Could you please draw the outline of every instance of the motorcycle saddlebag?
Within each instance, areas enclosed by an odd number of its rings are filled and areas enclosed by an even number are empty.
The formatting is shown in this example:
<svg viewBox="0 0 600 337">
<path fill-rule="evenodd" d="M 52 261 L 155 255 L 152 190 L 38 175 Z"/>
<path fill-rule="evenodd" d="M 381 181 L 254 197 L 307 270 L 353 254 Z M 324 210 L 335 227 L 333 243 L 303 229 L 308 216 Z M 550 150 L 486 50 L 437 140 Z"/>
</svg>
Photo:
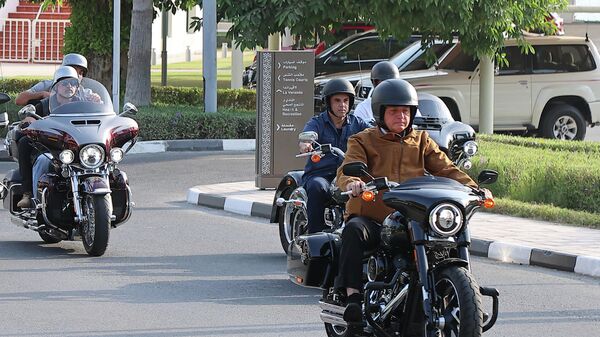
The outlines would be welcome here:
<svg viewBox="0 0 600 337">
<path fill-rule="evenodd" d="M 337 273 L 337 263 L 341 242 L 339 235 L 331 233 L 316 233 L 299 236 L 296 242 L 291 244 L 288 252 L 287 267 L 288 273 L 291 281 L 299 285 L 309 287 L 316 287 L 324 289 L 329 287 L 333 284 L 333 280 Z"/>
</svg>

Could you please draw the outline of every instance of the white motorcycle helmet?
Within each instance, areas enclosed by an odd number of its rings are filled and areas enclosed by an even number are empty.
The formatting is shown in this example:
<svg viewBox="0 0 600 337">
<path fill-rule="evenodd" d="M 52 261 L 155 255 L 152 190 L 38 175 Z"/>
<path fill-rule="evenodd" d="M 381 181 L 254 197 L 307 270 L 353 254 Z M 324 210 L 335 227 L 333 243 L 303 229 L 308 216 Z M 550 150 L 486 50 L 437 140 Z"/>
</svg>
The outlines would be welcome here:
<svg viewBox="0 0 600 337">
<path fill-rule="evenodd" d="M 68 54 L 63 57 L 62 66 L 77 66 L 83 68 L 83 74 L 84 78 L 87 75 L 88 67 L 87 59 L 83 56 L 79 54 L 75 53 L 72 53 Z"/>
</svg>

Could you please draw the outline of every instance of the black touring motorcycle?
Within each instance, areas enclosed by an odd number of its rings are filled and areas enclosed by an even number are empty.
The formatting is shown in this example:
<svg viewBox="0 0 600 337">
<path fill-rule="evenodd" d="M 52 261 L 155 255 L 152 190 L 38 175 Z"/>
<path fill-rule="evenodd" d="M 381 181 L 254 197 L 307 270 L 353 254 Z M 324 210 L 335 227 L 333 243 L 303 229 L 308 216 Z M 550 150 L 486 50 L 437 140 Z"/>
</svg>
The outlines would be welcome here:
<svg viewBox="0 0 600 337">
<path fill-rule="evenodd" d="M 477 152 L 478 147 L 475 141 L 475 132 L 471 126 L 454 120 L 444 102 L 436 96 L 426 93 L 419 93 L 419 111 L 413 123 L 414 129 L 427 131 L 430 136 L 447 155 L 458 168 L 469 170 L 472 166 L 471 159 Z M 289 246 L 297 236 L 307 233 L 307 214 L 306 209 L 307 195 L 302 183 L 303 170 L 295 170 L 287 173 L 280 182 L 275 193 L 270 221 L 279 223 L 279 235 L 283 249 L 287 254 Z M 324 217 L 327 230 L 333 231 L 343 226 L 343 213 L 347 196 L 341 195 L 334 180 L 330 187 L 330 197 L 325 209 Z M 332 155 L 344 158 L 344 153 L 339 149 L 328 144 L 319 144 L 316 140 L 319 136 L 314 132 L 304 132 L 299 135 L 300 141 L 313 143 L 314 151 L 297 156 L 310 156 L 311 160 L 318 161 L 322 156 Z"/>
<path fill-rule="evenodd" d="M 371 251 L 365 252 L 363 260 L 364 299 L 362 325 L 349 327 L 342 317 L 345 309 L 342 293 L 332 286 L 336 276 L 341 242 L 340 232 L 311 234 L 298 237 L 296 245 L 290 245 L 288 256 L 288 274 L 293 282 L 302 286 L 324 289 L 323 298 L 319 303 L 321 310 L 320 316 L 328 336 L 343 337 L 356 335 L 367 336 L 477 337 L 494 325 L 498 312 L 498 291 L 493 288 L 480 287 L 470 271 L 470 258 L 468 248 L 471 241 L 468 224 L 470 219 L 479 207 L 493 207 L 493 199 L 485 199 L 482 192 L 447 178 L 427 176 L 410 179 L 400 184 L 388 181 L 386 177 L 374 178 L 370 176 L 364 163 L 356 162 L 345 165 L 343 169 L 345 175 L 371 178 L 361 196 L 366 202 L 380 196 L 386 205 L 397 210 L 386 217 L 382 225 L 380 245 Z M 485 169 L 478 177 L 479 184 L 488 184 L 496 181 L 498 173 Z M 492 297 L 492 314 L 484 313 L 482 306 L 482 295 Z"/>
<path fill-rule="evenodd" d="M 136 121 L 122 115 L 127 113 L 134 114 L 137 110 L 131 103 L 124 104 L 124 112 L 118 115 L 114 112 L 110 95 L 101 83 L 85 77 L 81 83 L 86 95 L 95 94 L 95 101 L 83 99 L 60 105 L 50 100 L 50 115 L 41 118 L 30 104 L 19 111 L 20 118 L 31 117 L 38 119 L 23 129 L 18 121 L 10 125 L 5 144 L 10 156 L 16 161 L 18 157 L 18 138 L 27 136 L 40 154 L 34 164 L 33 208 L 21 210 L 17 205 L 23 194 L 22 179 L 18 169 L 11 169 L 2 181 L 0 194 L 5 209 L 9 210 L 12 223 L 38 232 L 42 240 L 47 243 L 57 243 L 63 240 L 82 240 L 86 252 L 92 256 L 102 256 L 108 245 L 110 229 L 121 225 L 129 219 L 134 205 L 126 173 L 117 168 L 124 156 L 136 141 L 139 130 Z M 4 126 L 8 125 L 8 117 L 4 115 Z M 122 147 L 129 142 L 128 149 Z"/>
</svg>

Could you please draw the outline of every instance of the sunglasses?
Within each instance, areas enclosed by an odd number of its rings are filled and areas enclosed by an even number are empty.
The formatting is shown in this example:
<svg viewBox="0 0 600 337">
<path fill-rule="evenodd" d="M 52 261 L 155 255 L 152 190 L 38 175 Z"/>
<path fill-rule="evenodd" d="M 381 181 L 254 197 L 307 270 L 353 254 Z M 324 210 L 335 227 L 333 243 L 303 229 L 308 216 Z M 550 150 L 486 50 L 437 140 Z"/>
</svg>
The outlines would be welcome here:
<svg viewBox="0 0 600 337">
<path fill-rule="evenodd" d="M 72 87 L 75 87 L 79 85 L 79 83 L 78 79 L 70 79 L 66 80 L 62 80 L 59 84 L 66 87 L 68 85 Z"/>
</svg>

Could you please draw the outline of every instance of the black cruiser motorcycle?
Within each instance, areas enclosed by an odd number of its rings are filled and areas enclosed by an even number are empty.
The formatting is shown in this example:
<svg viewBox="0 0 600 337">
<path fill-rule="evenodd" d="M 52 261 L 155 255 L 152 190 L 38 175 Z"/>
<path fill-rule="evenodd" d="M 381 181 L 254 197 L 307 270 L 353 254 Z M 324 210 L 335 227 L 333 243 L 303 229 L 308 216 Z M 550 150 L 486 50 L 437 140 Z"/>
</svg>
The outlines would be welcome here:
<svg viewBox="0 0 600 337">
<path fill-rule="evenodd" d="M 454 121 L 449 110 L 442 100 L 436 96 L 426 93 L 418 93 L 419 101 L 418 113 L 413 122 L 413 127 L 418 130 L 423 130 L 428 132 L 430 136 L 447 155 L 458 168 L 469 170 L 472 166 L 471 159 L 477 152 L 478 147 L 475 138 L 475 132 L 471 126 L 460 122 Z M 280 239 L 283 248 L 286 253 L 291 242 L 300 235 L 306 233 L 307 223 L 306 203 L 307 199 L 306 192 L 302 186 L 303 170 L 295 170 L 287 173 L 280 182 L 275 193 L 270 221 L 273 223 L 278 222 Z M 346 196 L 340 194 L 334 180 L 330 188 L 331 197 L 324 213 L 325 223 L 330 231 L 340 228 L 343 224 L 343 217 L 344 205 L 347 200 Z M 311 156 L 311 160 L 317 160 L 326 155 L 334 155 L 344 157 L 344 152 L 327 144 L 318 144 L 315 140 L 319 137 L 313 132 L 306 132 L 299 135 L 299 140 L 313 143 L 315 151 L 302 156 Z"/>
<path fill-rule="evenodd" d="M 388 216 L 381 225 L 381 243 L 377 248 L 365 253 L 363 261 L 364 284 L 363 325 L 349 327 L 343 318 L 344 306 L 341 294 L 333 286 L 333 281 L 336 276 L 341 242 L 340 232 L 311 234 L 298 237 L 296 245 L 291 245 L 288 255 L 288 274 L 293 282 L 302 286 L 324 289 L 323 298 L 319 303 L 321 310 L 320 316 L 329 337 L 359 336 L 381 336 L 464 337 L 479 336 L 494 325 L 498 312 L 498 291 L 493 288 L 480 287 L 470 272 L 470 258 L 468 248 L 471 241 L 468 222 L 479 207 L 493 207 L 493 200 L 484 198 L 482 192 L 447 178 L 427 176 L 410 179 L 400 184 L 388 181 L 386 177 L 375 178 L 370 176 L 364 163 L 354 162 L 343 167 L 345 175 L 371 178 L 361 196 L 367 202 L 381 197 L 386 205 L 396 210 Z M 498 173 L 484 169 L 478 177 L 479 184 L 488 184 L 496 181 Z M 491 296 L 493 309 L 490 315 L 483 312 L 481 296 Z"/>
<path fill-rule="evenodd" d="M 307 218 L 306 204 L 308 199 L 306 190 L 300 184 L 304 171 L 299 170 L 297 171 L 290 171 L 281 181 L 275 195 L 274 205 L 272 209 L 271 222 L 279 222 L 279 231 L 280 241 L 285 252 L 288 253 L 289 245 L 300 235 L 307 233 Z M 344 209 L 348 196 L 342 195 L 336 184 L 335 178 L 330 185 L 329 190 L 330 197 L 326 205 L 324 213 L 325 224 L 328 231 L 335 230 L 342 227 Z M 313 144 L 313 151 L 296 155 L 296 157 L 310 157 L 311 161 L 316 162 L 320 161 L 323 156 L 337 156 L 341 158 L 345 158 L 345 153 L 340 149 L 329 144 L 321 144 L 317 142 L 318 136 L 316 132 L 312 131 L 300 133 L 299 138 L 300 141 Z"/>
<path fill-rule="evenodd" d="M 33 145 L 40 153 L 34 165 L 34 207 L 30 209 L 21 209 L 16 206 L 23 194 L 22 180 L 18 169 L 10 170 L 3 181 L 0 194 L 5 209 L 9 210 L 12 223 L 36 231 L 45 243 L 57 243 L 63 240 L 81 239 L 87 253 L 92 256 L 102 256 L 108 245 L 110 229 L 120 226 L 131 217 L 133 204 L 127 174 L 119 169 L 118 165 L 136 141 L 139 130 L 136 121 L 122 115 L 136 112 L 136 107 L 129 103 L 124 104 L 124 112 L 118 115 L 114 112 L 110 95 L 101 83 L 85 77 L 80 84 L 85 89 L 78 92 L 80 96 L 95 95 L 94 101 L 82 96 L 74 101 L 60 105 L 55 100 L 49 99 L 49 116 L 40 117 L 30 104 L 19 111 L 20 117 L 32 117 L 37 120 L 22 129 L 19 122 L 11 124 L 5 141 L 10 156 L 17 161 L 18 155 L 17 141 L 22 137 L 29 137 Z M 47 169 L 37 170 L 38 165 L 45 165 Z M 127 142 L 130 147 L 122 149 Z M 3 125 L 9 124 L 6 118 Z"/>
</svg>

